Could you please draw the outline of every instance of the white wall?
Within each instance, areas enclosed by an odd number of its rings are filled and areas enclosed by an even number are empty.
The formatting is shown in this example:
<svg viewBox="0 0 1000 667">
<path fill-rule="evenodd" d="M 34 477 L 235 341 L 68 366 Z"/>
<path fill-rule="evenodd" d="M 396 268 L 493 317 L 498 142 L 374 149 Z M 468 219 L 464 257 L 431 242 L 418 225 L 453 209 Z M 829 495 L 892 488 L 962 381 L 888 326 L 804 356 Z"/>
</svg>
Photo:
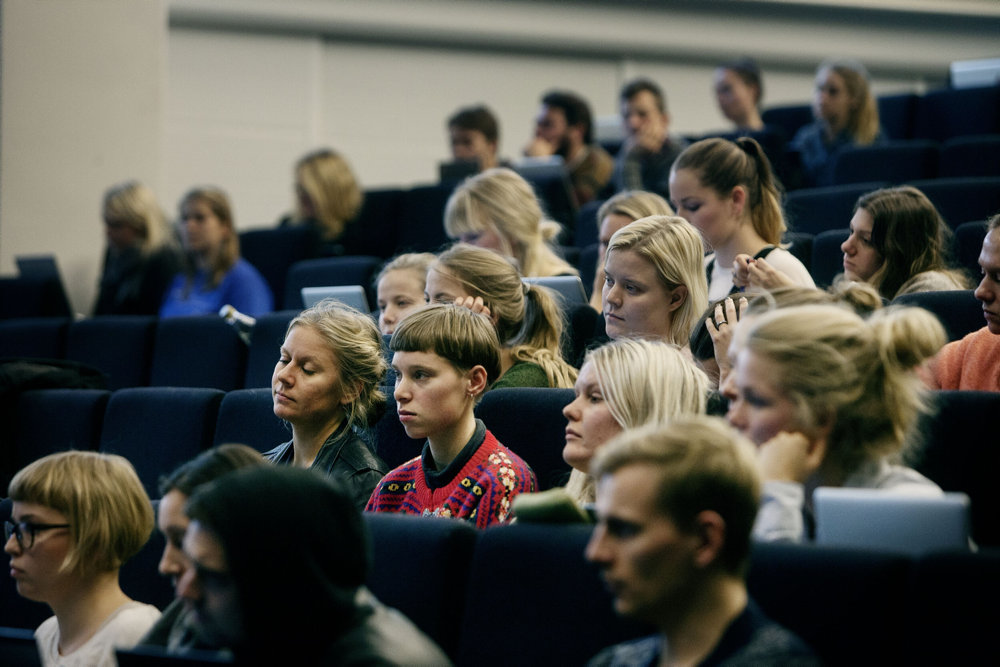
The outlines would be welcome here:
<svg viewBox="0 0 1000 667">
<path fill-rule="evenodd" d="M 0 272 L 11 273 L 16 253 L 56 251 L 76 308 L 85 313 L 93 296 L 101 250 L 98 201 L 105 186 L 130 175 L 151 183 L 170 214 L 187 187 L 211 183 L 230 191 L 240 228 L 270 225 L 291 206 L 291 165 L 303 152 L 325 144 L 347 155 L 366 188 L 433 181 L 438 161 L 447 158 L 444 119 L 460 105 L 487 102 L 500 116 L 502 153 L 515 157 L 530 134 L 539 94 L 554 85 L 573 89 L 590 99 L 597 116 L 615 115 L 617 90 L 624 81 L 642 73 L 663 83 L 677 132 L 698 133 L 724 127 L 710 92 L 712 66 L 723 59 L 746 53 L 757 56 L 766 72 L 766 105 L 807 101 L 816 62 L 833 54 L 859 58 L 872 69 L 876 93 L 916 90 L 943 83 L 951 60 L 996 55 L 1000 5 L 992 0 L 827 3 L 804 0 L 661 0 L 657 2 L 494 2 L 471 0 L 167 0 L 166 9 L 159 0 L 3 0 L 3 68 L 0 140 Z"/>
</svg>

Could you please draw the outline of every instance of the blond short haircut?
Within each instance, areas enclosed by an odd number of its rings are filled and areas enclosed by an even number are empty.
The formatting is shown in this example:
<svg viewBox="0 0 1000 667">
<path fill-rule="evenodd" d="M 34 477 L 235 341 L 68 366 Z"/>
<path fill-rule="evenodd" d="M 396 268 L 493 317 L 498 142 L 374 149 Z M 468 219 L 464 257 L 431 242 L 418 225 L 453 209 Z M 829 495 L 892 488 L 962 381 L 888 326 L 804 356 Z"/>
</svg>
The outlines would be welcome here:
<svg viewBox="0 0 1000 667">
<path fill-rule="evenodd" d="M 829 305 L 803 305 L 756 315 L 734 331 L 733 351 L 747 350 L 771 362 L 776 369 L 771 381 L 795 406 L 796 427 L 807 433 L 821 427 L 831 427 L 824 468 L 835 473 L 848 475 L 866 462 L 901 452 L 920 415 L 928 411 L 927 390 L 914 371 L 919 365 L 937 353 L 947 338 L 939 320 L 924 309 L 891 307 L 878 310 L 866 320 L 844 307 Z"/>
<path fill-rule="evenodd" d="M 151 189 L 140 182 L 132 180 L 123 182 L 110 187 L 104 194 L 102 215 L 105 221 L 125 224 L 135 232 L 139 240 L 138 246 L 142 254 L 147 255 L 170 242 L 170 233 L 164 212 Z"/>
<path fill-rule="evenodd" d="M 516 260 L 523 276 L 543 277 L 578 273 L 576 269 L 555 254 L 549 245 L 562 229 L 558 223 L 545 219 L 540 203 L 531 185 L 513 170 L 506 168 L 493 168 L 467 179 L 453 193 L 446 204 L 444 225 L 447 234 L 454 239 L 466 233 L 481 233 L 488 230 L 496 234 L 503 244 L 502 253 Z"/>
<path fill-rule="evenodd" d="M 609 215 L 618 215 L 635 220 L 655 215 L 675 215 L 675 212 L 664 198 L 656 193 L 639 190 L 625 190 L 614 195 L 605 201 L 599 209 L 596 218 L 598 228 L 602 223 L 603 219 Z"/>
<path fill-rule="evenodd" d="M 481 297 L 493 316 L 501 345 L 509 349 L 513 361 L 526 361 L 538 364 L 545 372 L 551 387 L 572 387 L 577 375 L 577 370 L 563 359 L 560 345 L 564 327 L 563 314 L 555 296 L 546 288 L 525 283 L 511 262 L 488 250 L 463 244 L 456 244 L 441 254 L 429 269 L 449 276 L 461 283 L 472 297 Z"/>
<path fill-rule="evenodd" d="M 33 462 L 18 472 L 10 483 L 9 491 L 12 501 L 33 503 L 45 506 L 64 514 L 69 525 L 71 545 L 61 570 L 89 576 L 114 571 L 140 550 L 150 536 L 154 526 L 152 505 L 131 463 L 121 456 L 87 451 L 67 451 L 46 456 Z"/>
<path fill-rule="evenodd" d="M 680 285 L 687 286 L 687 295 L 682 305 L 672 313 L 669 342 L 679 345 L 686 343 L 708 301 L 707 279 L 703 263 L 704 251 L 701 237 L 691 224 L 678 216 L 651 216 L 636 221 L 616 232 L 609 243 L 607 253 L 629 250 L 650 262 L 655 268 L 662 284 L 670 291 Z"/>
<path fill-rule="evenodd" d="M 204 203 L 230 233 L 213 257 L 209 258 L 208 264 L 210 270 L 209 285 L 213 288 L 218 286 L 226 274 L 236 263 L 240 257 L 239 238 L 236 229 L 231 205 L 228 197 L 224 191 L 215 187 L 198 187 L 187 192 L 181 200 L 179 207 L 182 219 L 185 207 L 196 202 Z M 186 272 L 188 276 L 188 289 L 190 289 L 191 282 L 197 266 L 192 257 L 188 255 L 186 265 Z"/>
<path fill-rule="evenodd" d="M 320 149 L 306 155 L 299 160 L 295 167 L 297 180 L 312 202 L 316 220 L 319 224 L 321 235 L 324 240 L 334 240 L 340 237 L 347 223 L 356 217 L 361 208 L 363 195 L 357 180 L 347 160 L 338 153 L 330 149 Z M 295 212 L 300 219 L 304 218 L 303 211 L 299 209 Z"/>
<path fill-rule="evenodd" d="M 656 509 L 686 532 L 694 531 L 697 514 L 706 510 L 718 513 L 725 522 L 725 543 L 719 555 L 720 566 L 731 574 L 742 576 L 749 558 L 752 528 L 761 499 L 761 482 L 753 445 L 718 418 L 703 416 L 681 416 L 664 425 L 652 424 L 624 432 L 598 451 L 591 465 L 594 475 L 599 479 L 632 465 L 646 465 L 656 467 L 661 476 L 656 490 Z"/>
<path fill-rule="evenodd" d="M 340 372 L 340 393 L 349 395 L 356 393 L 357 397 L 345 407 L 347 423 L 353 426 L 369 426 L 387 397 L 378 389 L 388 367 L 383 354 L 383 339 L 373 319 L 369 316 L 334 299 L 324 299 L 312 307 L 303 311 L 289 323 L 286 335 L 296 327 L 309 327 L 321 336 L 332 352 L 338 363 Z"/>
<path fill-rule="evenodd" d="M 487 372 L 487 386 L 491 385 L 500 375 L 500 343 L 494 326 L 486 316 L 472 312 L 467 308 L 450 304 L 433 304 L 406 317 L 390 338 L 390 349 L 394 352 L 431 352 L 446 360 L 459 372 L 463 373 L 477 366 L 482 366 Z"/>
</svg>

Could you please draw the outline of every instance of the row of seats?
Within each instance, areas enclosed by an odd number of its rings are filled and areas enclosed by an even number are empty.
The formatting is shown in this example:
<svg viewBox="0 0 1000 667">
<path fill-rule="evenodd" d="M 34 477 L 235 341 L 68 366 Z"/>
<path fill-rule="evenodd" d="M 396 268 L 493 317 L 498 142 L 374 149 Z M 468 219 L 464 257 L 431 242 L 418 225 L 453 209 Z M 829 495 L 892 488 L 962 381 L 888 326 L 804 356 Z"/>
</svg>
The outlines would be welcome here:
<svg viewBox="0 0 1000 667">
<path fill-rule="evenodd" d="M 148 387 L 117 390 L 49 389 L 23 392 L 17 399 L 15 416 L 0 432 L 0 449 L 9 455 L 6 476 L 41 456 L 70 448 L 118 453 L 132 461 L 150 496 L 156 498 L 158 478 L 210 446 L 228 442 L 241 442 L 263 452 L 291 438 L 288 427 L 273 415 L 270 391 L 264 388 L 223 392 L 215 389 Z M 935 414 L 920 424 L 921 448 L 912 452 L 909 463 L 939 484 L 946 491 L 964 492 L 971 500 L 972 536 L 979 545 L 1000 545 L 1000 493 L 992 477 L 1000 464 L 1000 456 L 988 416 L 1000 412 L 1000 393 L 945 391 L 934 393 Z M 573 399 L 572 389 L 511 388 L 488 391 L 475 411 L 497 438 L 533 467 L 542 490 L 563 483 L 569 470 L 562 458 L 565 424 L 561 409 Z M 407 437 L 396 415 L 395 402 L 388 391 L 383 415 L 364 436 L 389 467 L 395 467 L 420 454 L 423 442 Z"/>
<path fill-rule="evenodd" d="M 379 514 L 366 516 L 374 558 L 367 584 L 381 600 L 406 614 L 460 665 L 524 665 L 583 664 L 603 647 L 653 632 L 651 628 L 617 617 L 595 567 L 582 557 L 591 529 L 584 525 L 520 525 L 496 527 L 480 532 L 461 521 Z M 941 552 L 912 557 L 864 550 L 782 544 L 758 544 L 753 547 L 747 581 L 750 594 L 770 617 L 790 628 L 811 645 L 825 664 L 887 665 L 985 664 L 994 652 L 990 641 L 996 615 L 992 605 L 1000 592 L 1000 552 L 992 550 L 976 553 Z M 163 538 L 155 534 L 141 554 L 122 568 L 122 589 L 137 599 L 165 606 L 172 597 L 167 579 L 154 573 Z M 32 628 L 50 614 L 46 607 L 17 598 L 9 577 L 0 584 L 0 625 Z"/>
</svg>

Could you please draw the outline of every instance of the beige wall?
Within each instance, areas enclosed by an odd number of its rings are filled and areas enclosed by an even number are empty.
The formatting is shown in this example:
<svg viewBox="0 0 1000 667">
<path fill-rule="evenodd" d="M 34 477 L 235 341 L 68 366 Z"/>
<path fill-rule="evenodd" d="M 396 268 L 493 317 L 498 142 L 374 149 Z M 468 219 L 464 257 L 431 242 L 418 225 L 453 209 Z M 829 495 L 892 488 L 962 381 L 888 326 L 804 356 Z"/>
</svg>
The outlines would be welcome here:
<svg viewBox="0 0 1000 667">
<path fill-rule="evenodd" d="M 877 93 L 919 89 L 944 83 L 951 60 L 995 55 L 1000 3 L 985 0 L 945 3 L 916 0 L 868 3 L 778 2 L 488 2 L 481 0 L 105 0 L 3 0 L 3 66 L 0 141 L 0 273 L 12 273 L 14 254 L 55 251 L 77 309 L 86 313 L 93 295 L 102 245 L 98 214 L 100 194 L 107 185 L 130 175 L 150 182 L 171 214 L 180 195 L 193 184 L 217 184 L 231 192 L 240 228 L 270 225 L 291 205 L 291 165 L 306 150 L 326 144 L 347 154 L 366 188 L 433 181 L 437 162 L 447 157 L 443 119 L 458 106 L 485 101 L 502 120 L 502 153 L 515 157 L 529 136 L 539 94 L 554 85 L 574 89 L 590 99 L 598 116 L 614 116 L 620 83 L 642 73 L 665 85 L 676 132 L 697 133 L 724 127 L 709 90 L 714 62 L 746 52 L 758 56 L 766 72 L 766 104 L 807 101 L 814 65 L 828 55 L 856 56 L 871 67 Z"/>
</svg>

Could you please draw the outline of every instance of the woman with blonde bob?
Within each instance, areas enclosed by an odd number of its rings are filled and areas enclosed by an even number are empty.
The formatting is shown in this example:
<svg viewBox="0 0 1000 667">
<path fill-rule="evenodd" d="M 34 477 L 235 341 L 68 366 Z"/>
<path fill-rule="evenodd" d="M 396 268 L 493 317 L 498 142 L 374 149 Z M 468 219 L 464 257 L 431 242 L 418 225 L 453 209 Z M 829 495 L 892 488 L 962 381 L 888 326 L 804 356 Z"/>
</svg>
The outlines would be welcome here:
<svg viewBox="0 0 1000 667">
<path fill-rule="evenodd" d="M 626 430 L 649 424 L 663 425 L 679 415 L 705 413 L 707 397 L 710 389 L 708 377 L 681 353 L 677 347 L 655 341 L 626 339 L 612 342 L 588 352 L 574 388 L 575 399 L 562 410 L 568 421 L 563 457 L 572 468 L 566 490 L 575 502 L 581 506 L 595 501 L 595 482 L 589 473 L 591 460 L 600 448 L 614 436 Z"/>
<path fill-rule="evenodd" d="M 315 469 L 340 481 L 349 489 L 359 509 L 363 509 L 375 487 L 388 470 L 384 462 L 372 452 L 355 430 L 372 426 L 380 416 L 386 397 L 378 388 L 388 367 L 382 352 L 382 336 L 371 317 L 332 299 L 327 299 L 299 314 L 289 324 L 273 374 L 271 384 L 274 414 L 291 425 L 292 439 L 265 453 L 264 457 L 274 463 Z"/>
<path fill-rule="evenodd" d="M 151 189 L 137 181 L 127 181 L 113 186 L 105 192 L 102 213 L 107 243 L 98 295 L 94 308 L 94 315 L 157 315 L 168 286 L 181 267 L 180 248 L 172 237 L 163 212 Z"/>
<path fill-rule="evenodd" d="M 273 297 L 266 281 L 256 268 L 240 257 L 239 240 L 228 196 L 220 189 L 213 187 L 202 187 L 190 190 L 182 199 L 179 206 L 182 223 L 182 237 L 185 254 L 184 272 L 176 277 L 169 288 L 159 312 L 161 318 L 191 315 L 216 314 L 224 305 L 230 305 L 241 313 L 254 317 L 270 312 L 273 307 Z"/>
<path fill-rule="evenodd" d="M 364 195 L 347 160 L 337 152 L 330 149 L 319 149 L 302 157 L 295 166 L 295 182 L 296 204 L 294 224 L 305 224 L 313 226 L 317 231 L 322 242 L 328 243 L 338 240 L 342 235 L 348 223 L 356 217 L 361 208 Z"/>
<path fill-rule="evenodd" d="M 557 255 L 549 245 L 561 230 L 559 223 L 545 219 L 540 203 L 531 185 L 513 170 L 505 168 L 493 168 L 466 180 L 452 194 L 446 205 L 444 225 L 448 236 L 471 245 L 486 248 L 515 260 L 521 275 L 529 277 L 545 277 L 561 275 L 577 275 L 577 270 Z"/>
<path fill-rule="evenodd" d="M 463 244 L 456 244 L 437 258 L 428 271 L 426 285 L 428 301 L 442 303 L 458 303 L 485 314 L 494 322 L 502 347 L 501 377 L 492 387 L 572 387 L 578 371 L 563 359 L 560 345 L 564 325 L 561 309 L 549 289 L 523 282 L 515 267 L 506 259 L 488 250 Z"/>
<path fill-rule="evenodd" d="M 813 108 L 814 122 L 800 129 L 790 143 L 790 147 L 800 154 L 805 187 L 833 185 L 833 170 L 838 152 L 845 147 L 874 145 L 885 142 L 880 125 L 877 101 L 871 91 L 867 69 L 860 62 L 853 60 L 828 60 L 821 63 L 816 72 Z"/>
<path fill-rule="evenodd" d="M 655 193 L 638 190 L 628 190 L 617 193 L 602 204 L 597 213 L 598 231 L 598 256 L 590 302 L 591 306 L 598 311 L 602 311 L 601 294 L 605 278 L 603 269 L 607 246 L 615 232 L 636 220 L 655 215 L 674 215 L 674 211 L 663 197 Z"/>
<path fill-rule="evenodd" d="M 13 503 L 11 518 L 5 525 L 5 551 L 11 558 L 10 568 L 20 596 L 48 604 L 55 614 L 40 625 L 35 634 L 43 664 L 115 665 L 114 649 L 134 647 L 161 614 L 154 606 L 133 601 L 122 592 L 118 579 L 119 568 L 142 548 L 154 527 L 153 508 L 132 465 L 121 456 L 71 450 L 45 457 L 23 468 L 11 481 L 9 491 Z"/>
<path fill-rule="evenodd" d="M 708 302 L 702 243 L 697 231 L 685 219 L 675 216 L 651 216 L 634 222 L 616 232 L 609 243 L 604 268 L 606 277 L 602 292 L 602 299 L 606 330 L 609 338 L 650 338 L 684 346 Z"/>
<path fill-rule="evenodd" d="M 903 493 L 941 494 L 936 484 L 897 462 L 919 417 L 928 410 L 925 389 L 915 370 L 938 351 L 946 339 L 941 325 L 933 315 L 919 308 L 888 308 L 877 311 L 866 320 L 846 308 L 829 305 L 807 305 L 776 310 L 751 317 L 736 327 L 729 353 L 735 363 L 721 390 L 730 401 L 728 421 L 758 446 L 759 460 L 765 482 L 765 496 L 754 534 L 763 540 L 802 540 L 805 536 L 803 508 L 811 504 L 810 493 L 817 486 L 874 488 Z"/>
</svg>

